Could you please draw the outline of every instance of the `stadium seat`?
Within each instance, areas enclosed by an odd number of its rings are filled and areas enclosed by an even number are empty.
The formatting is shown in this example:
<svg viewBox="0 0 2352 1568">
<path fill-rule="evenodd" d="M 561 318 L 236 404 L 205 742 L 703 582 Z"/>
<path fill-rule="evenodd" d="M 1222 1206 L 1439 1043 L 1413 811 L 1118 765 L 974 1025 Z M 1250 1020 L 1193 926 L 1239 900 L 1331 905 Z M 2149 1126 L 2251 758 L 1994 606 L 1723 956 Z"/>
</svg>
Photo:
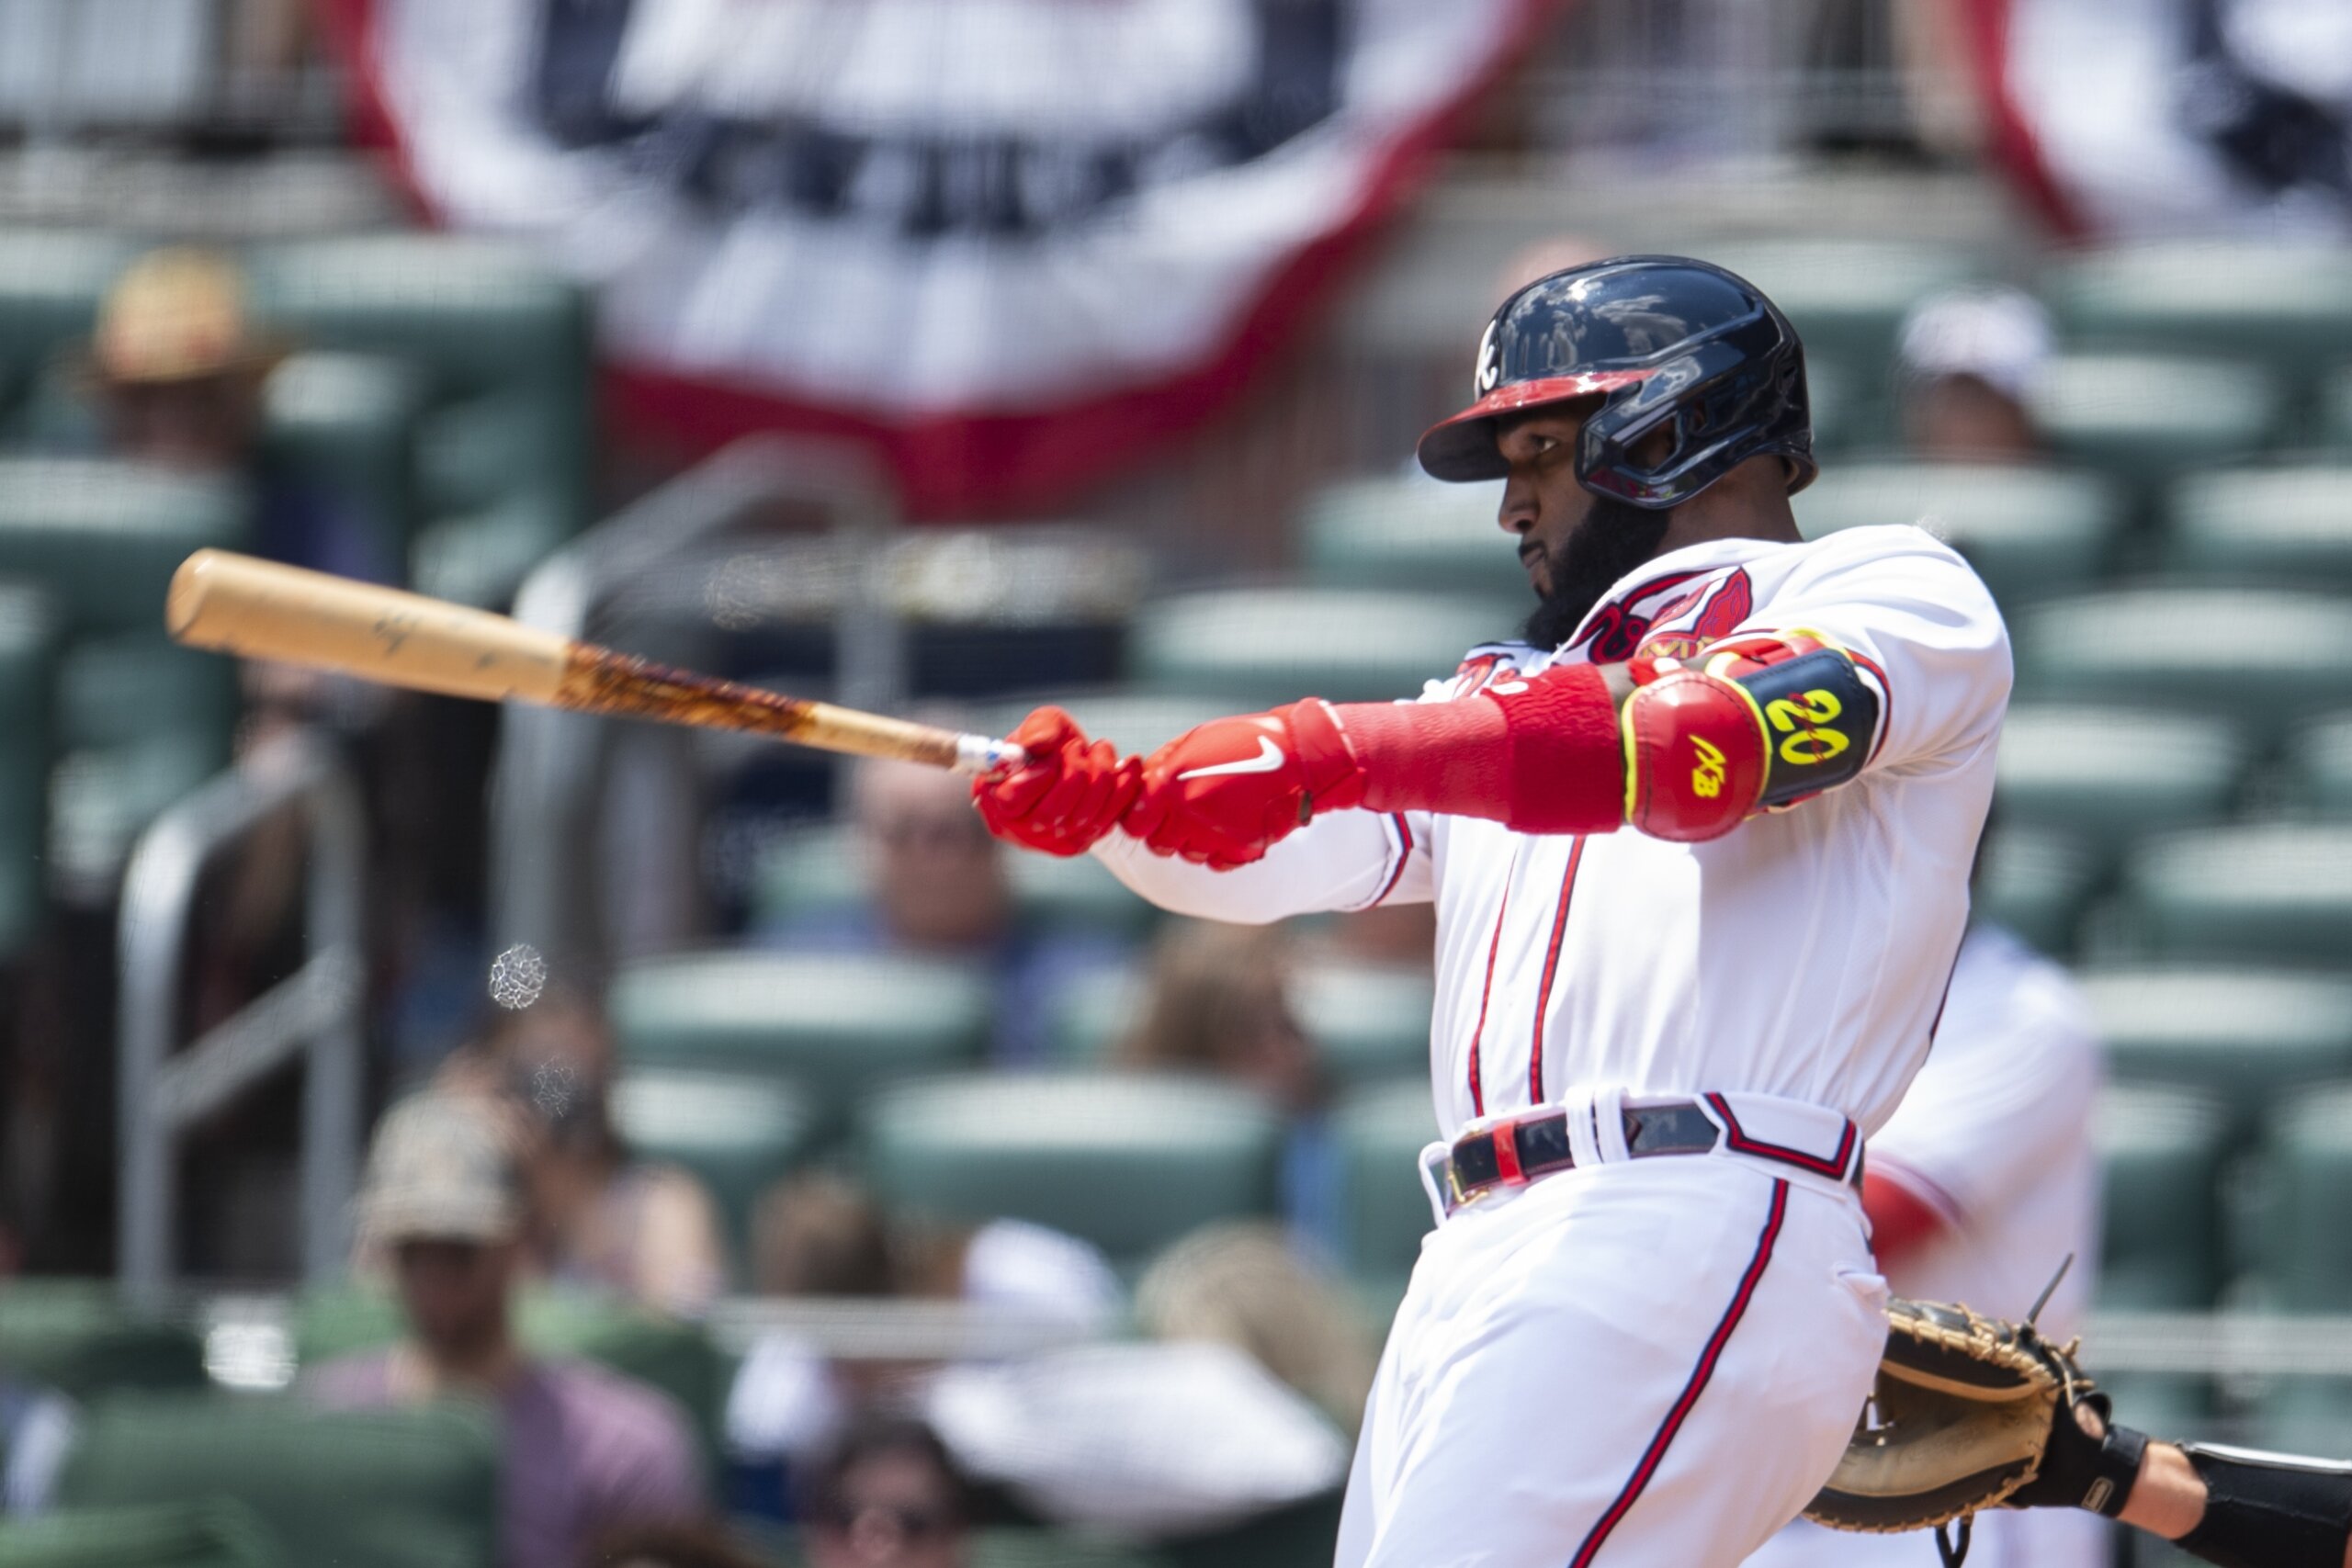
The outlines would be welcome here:
<svg viewBox="0 0 2352 1568">
<path fill-rule="evenodd" d="M 16 437 L 24 435 L 25 398 L 49 367 L 87 342 L 101 299 L 134 250 L 122 236 L 93 230 L 45 231 L 15 228 L 0 235 L 0 431 Z"/>
<path fill-rule="evenodd" d="M 2250 761 L 2248 748 L 2232 727 L 2219 719 L 2166 713 L 2154 708 L 2020 703 L 2008 709 L 1997 761 L 1997 810 L 2003 822 L 2069 832 L 2101 852 L 2111 853 L 2138 837 L 2224 818 Z"/>
<path fill-rule="evenodd" d="M 1139 612 L 1130 635 L 1129 660 L 1134 679 L 1155 691 L 1226 694 L 1257 706 L 1275 705 L 1312 694 L 1336 701 L 1378 701 L 1418 696 L 1426 681 L 1449 677 L 1468 649 L 1485 641 L 1512 637 L 1527 605 L 1483 598 L 1367 590 L 1317 589 L 1253 589 L 1191 593 L 1153 602 Z"/>
<path fill-rule="evenodd" d="M 1327 487 L 1314 495 L 1304 511 L 1299 529 L 1303 568 L 1308 581 L 1334 586 L 1467 592 L 1506 600 L 1531 592 L 1526 570 L 1497 527 L 1498 484 L 1452 485 L 1417 475 L 1356 479 Z"/>
<path fill-rule="evenodd" d="M 2230 1145 L 2228 1111 L 2211 1100 L 2188 1090 L 2144 1085 L 2114 1085 L 2104 1090 L 2094 1119 L 2094 1138 L 2103 1174 L 2103 1250 L 2098 1299 L 2104 1307 L 2151 1310 L 2194 1310 L 2212 1305 L 2222 1282 L 2219 1180 Z"/>
<path fill-rule="evenodd" d="M 2165 703 L 2230 719 L 2256 745 L 2267 744 L 2306 716 L 2341 705 L 2352 660 L 2352 600 L 2314 593 L 2184 587 L 2117 590 L 2045 604 L 2011 619 L 2019 698 L 2143 704 L 2158 693 Z"/>
<path fill-rule="evenodd" d="M 2166 957 L 2340 965 L 2352 947 L 2352 825 L 2275 823 L 2217 827 L 2167 836 L 2141 846 L 2127 857 L 2121 883 L 2120 945 L 2123 950 Z"/>
<path fill-rule="evenodd" d="M 865 955 L 715 953 L 649 960 L 628 966 L 614 979 L 608 1009 L 624 1059 L 633 1066 L 702 1067 L 761 1075 L 793 1083 L 807 1092 L 821 1116 L 831 1120 L 864 1089 L 888 1078 L 955 1067 L 978 1058 L 988 1027 L 989 995 L 985 977 L 968 966 L 906 958 Z"/>
<path fill-rule="evenodd" d="M 1335 1086 L 1345 1087 L 1408 1077 L 1426 1089 L 1434 987 L 1426 969 L 1328 961 L 1305 964 L 1295 981 L 1295 1002 L 1303 1023 Z"/>
<path fill-rule="evenodd" d="M 754 930 L 774 931 L 802 919 L 854 909 L 863 900 L 854 833 L 845 827 L 831 825 L 794 831 L 777 839 L 763 852 L 752 883 L 750 918 Z M 1158 911 L 1119 884 L 1099 862 L 1088 856 L 1065 858 L 1010 852 L 1005 864 L 1015 903 L 1025 916 L 1047 926 L 1139 933 L 1158 921 Z"/>
<path fill-rule="evenodd" d="M 2352 1205 L 2352 1085 L 2340 1084 L 2317 1091 L 2307 1091 L 2278 1108 L 2270 1126 L 2267 1205 L 2259 1242 L 2259 1270 L 2269 1301 L 2284 1311 L 2342 1313 L 2352 1301 L 2352 1227 L 2343 1223 L 2347 1205 Z"/>
<path fill-rule="evenodd" d="M 971 1221 L 1008 1215 L 1059 1228 L 1092 1241 L 1123 1266 L 1138 1265 L 1153 1251 L 1210 1220 L 1272 1213 L 1281 1125 L 1276 1114 L 1256 1093 L 1221 1082 L 1158 1076 L 1072 1073 L 1054 1075 L 974 1075 L 899 1085 L 879 1091 L 861 1115 L 866 1173 L 884 1198 L 941 1218 Z"/>
<path fill-rule="evenodd" d="M 1775 300 L 1796 326 L 1804 343 L 1808 362 L 1820 361 L 1854 383 L 1856 408 L 1880 410 L 1877 428 L 1857 433 L 1861 439 L 1883 439 L 1888 434 L 1883 418 L 1888 400 L 1866 394 L 1884 382 L 1902 321 L 1913 306 L 1931 295 L 1972 280 L 1978 274 L 1977 261 L 1963 247 L 1885 241 L 1761 239 L 1712 244 L 1704 255 L 1747 277 Z"/>
<path fill-rule="evenodd" d="M 2282 586 L 2352 586 L 2352 464 L 2228 469 L 2193 475 L 2180 480 L 2171 492 L 2163 550 L 2164 566 L 2181 581 L 2271 583 Z"/>
<path fill-rule="evenodd" d="M 1291 997 L 1302 1027 L 1312 1042 L 1329 1082 L 1337 1089 L 1409 1075 L 1419 1082 L 1427 1068 L 1433 988 L 1426 970 L 1311 960 L 1296 970 Z M 1084 976 L 1061 990 L 1049 1032 L 1057 1059 L 1075 1065 L 1105 1060 L 1138 1021 L 1149 997 L 1149 975 L 1143 969 L 1109 969 Z"/>
<path fill-rule="evenodd" d="M 589 511 L 590 377 L 589 313 L 580 287 L 522 250 L 496 243 L 415 234 L 385 234 L 293 242 L 259 248 L 250 259 L 256 299 L 266 317 L 302 346 L 403 356 L 428 377 L 429 399 L 415 425 L 415 512 L 410 576 L 420 591 L 479 604 L 501 602 L 537 558 L 585 524 Z"/>
<path fill-rule="evenodd" d="M 2352 1077 L 2352 979 L 2330 975 L 2250 969 L 2236 964 L 2199 967 L 2168 964 L 2102 967 L 2081 976 L 2098 1019 L 2112 1077 L 2125 1082 L 2169 1083 L 2199 1090 L 2230 1109 L 2234 1136 L 2249 1143 L 2258 1135 L 2265 1114 L 2302 1086 L 2331 1077 Z"/>
<path fill-rule="evenodd" d="M 2323 443 L 2335 453 L 2352 453 L 2352 367 L 2346 367 L 2329 378 L 2321 394 L 2319 435 Z"/>
<path fill-rule="evenodd" d="M 126 1395 L 93 1405 L 59 1483 L 59 1503 L 70 1508 L 200 1502 L 226 1495 L 246 1506 L 277 1538 L 288 1564 L 335 1564 L 337 1568 L 491 1568 L 496 1554 L 498 1438 L 489 1410 L 456 1402 L 413 1409 L 342 1413 L 322 1412 L 295 1396 Z"/>
<path fill-rule="evenodd" d="M 42 862 L 47 849 L 50 761 L 55 750 L 51 720 L 58 624 L 46 594 L 26 583 L 0 583 L 0 733 L 8 742 L 0 750 L 0 964 L 22 952 L 40 925 L 44 897 Z"/>
<path fill-rule="evenodd" d="M 415 480 L 416 426 L 429 393 L 425 377 L 413 364 L 390 355 L 310 350 L 289 355 L 272 371 L 265 389 L 264 450 L 274 468 L 350 505 L 361 519 L 384 567 L 404 581 L 416 517 Z"/>
<path fill-rule="evenodd" d="M 1370 1300 L 1379 1300 L 1393 1311 L 1434 1219 L 1417 1168 L 1419 1152 L 1438 1135 L 1427 1081 L 1398 1081 L 1364 1087 L 1348 1098 L 1334 1114 L 1333 1126 L 1341 1165 L 1343 1190 L 1342 1266 Z"/>
<path fill-rule="evenodd" d="M 2102 856 L 2072 835 L 2024 826 L 2002 824 L 1989 831 L 1973 886 L 1973 907 L 2041 951 L 2063 956 L 2074 950 L 2076 925 L 2099 879 Z"/>
<path fill-rule="evenodd" d="M 197 1503 L 59 1511 L 12 1520 L 0 1532 L 0 1568 L 291 1568 L 266 1525 L 252 1511 L 232 1498 L 220 1497 Z"/>
<path fill-rule="evenodd" d="M 2114 484 L 2096 473 L 2065 468 L 1949 463 L 1877 461 L 1832 465 L 1792 502 L 1801 528 L 1811 538 L 1857 526 L 1919 523 L 1965 554 L 2005 608 L 2079 590 L 2094 581 L 2116 546 L 2127 520 L 2124 500 Z"/>
<path fill-rule="evenodd" d="M 192 1328 L 179 1321 L 125 1306 L 109 1280 L 17 1278 L 0 1287 L 0 1367 L 82 1400 L 119 1390 L 162 1391 L 202 1388 L 206 1382 L 202 1343 Z"/>
<path fill-rule="evenodd" d="M 2327 367 L 2352 337 L 2352 280 L 2336 248 L 2249 240 L 2245 242 L 2154 242 L 2088 252 L 2063 260 L 2045 279 L 2045 294 L 2072 340 L 2256 356 L 2299 374 Z"/>
<path fill-rule="evenodd" d="M 719 1210 L 740 1274 L 748 1258 L 752 1217 L 759 1194 L 808 1155 L 820 1130 L 819 1117 L 806 1096 L 768 1077 L 703 1070 L 638 1067 L 622 1072 L 612 1089 L 612 1113 L 622 1138 L 632 1151 L 644 1158 L 671 1162 L 692 1172 L 710 1191 Z"/>
<path fill-rule="evenodd" d="M 232 486 L 119 463 L 93 460 L 0 458 L 0 574 L 40 584 L 58 611 L 61 638 L 53 710 L 58 763 L 51 787 L 51 885 L 84 901 L 106 896 L 131 839 L 153 814 L 225 765 L 238 702 L 234 661 L 172 645 L 162 629 L 160 611 L 171 574 L 190 551 L 208 546 L 241 547 L 249 530 L 245 496 Z"/>
<path fill-rule="evenodd" d="M 2277 433 L 2284 407 L 2284 394 L 2277 378 L 2258 366 L 2237 361 L 2141 354 L 2067 354 L 2052 362 L 2029 399 L 2032 415 L 2056 449 L 2068 460 L 2095 466 L 2144 494 L 2147 485 L 2188 468 L 2242 459 L 2260 450 Z"/>
<path fill-rule="evenodd" d="M 2352 714 L 2341 713 L 2318 720 L 2295 732 L 2288 741 L 2281 777 L 2286 791 L 2297 807 L 2333 821 L 2352 819 Z"/>
</svg>

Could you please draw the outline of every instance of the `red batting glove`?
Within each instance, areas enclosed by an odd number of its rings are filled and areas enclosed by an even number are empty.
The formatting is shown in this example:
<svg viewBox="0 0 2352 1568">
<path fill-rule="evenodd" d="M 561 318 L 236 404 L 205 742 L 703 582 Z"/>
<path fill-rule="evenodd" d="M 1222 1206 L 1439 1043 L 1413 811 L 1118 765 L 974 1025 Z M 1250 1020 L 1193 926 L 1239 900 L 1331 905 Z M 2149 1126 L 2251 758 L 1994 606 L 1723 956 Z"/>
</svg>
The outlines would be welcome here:
<svg viewBox="0 0 2352 1568">
<path fill-rule="evenodd" d="M 1091 742 L 1069 715 L 1056 706 L 1035 709 L 1007 739 L 1023 747 L 1029 761 L 1019 768 L 975 780 L 972 798 L 992 835 L 1065 858 L 1082 854 L 1114 826 L 1136 797 L 1142 763 L 1133 756 L 1121 761 L 1108 739 Z"/>
<path fill-rule="evenodd" d="M 1347 808 L 1363 802 L 1364 774 L 1329 704 L 1308 698 L 1268 713 L 1209 721 L 1162 747 L 1144 761 L 1141 794 L 1121 825 L 1156 852 L 1225 870 L 1255 861 L 1317 811 Z"/>
</svg>

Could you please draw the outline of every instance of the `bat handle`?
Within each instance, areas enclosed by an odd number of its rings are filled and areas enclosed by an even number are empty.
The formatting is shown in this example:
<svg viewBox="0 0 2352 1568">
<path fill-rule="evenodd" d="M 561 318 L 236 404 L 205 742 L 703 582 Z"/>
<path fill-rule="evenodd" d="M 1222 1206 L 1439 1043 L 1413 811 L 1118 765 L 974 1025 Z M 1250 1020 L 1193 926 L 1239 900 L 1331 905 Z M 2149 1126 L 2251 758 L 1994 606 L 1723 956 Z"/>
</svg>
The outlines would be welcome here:
<svg viewBox="0 0 2352 1568">
<path fill-rule="evenodd" d="M 1029 761 L 1023 748 L 1010 741 L 974 734 L 960 734 L 956 737 L 956 756 L 953 771 L 962 774 L 983 776 L 1001 771 L 1009 771 L 1024 765 Z"/>
</svg>

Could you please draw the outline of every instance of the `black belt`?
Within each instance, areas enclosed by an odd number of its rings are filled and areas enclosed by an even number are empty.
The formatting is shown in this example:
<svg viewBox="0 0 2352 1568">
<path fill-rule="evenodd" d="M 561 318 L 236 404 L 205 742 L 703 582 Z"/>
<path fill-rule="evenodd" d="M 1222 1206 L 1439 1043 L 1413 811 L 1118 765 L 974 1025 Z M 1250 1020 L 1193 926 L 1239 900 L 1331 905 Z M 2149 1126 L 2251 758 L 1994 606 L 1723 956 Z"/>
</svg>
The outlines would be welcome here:
<svg viewBox="0 0 2352 1568">
<path fill-rule="evenodd" d="M 1568 1132 L 1568 1111 L 1527 1114 L 1463 1136 L 1430 1162 L 1441 1192 L 1446 1195 L 1448 1211 L 1501 1187 L 1522 1185 L 1541 1177 L 1573 1168 L 1577 1164 Z M 1621 1110 L 1625 1147 L 1632 1158 L 1711 1153 L 1717 1145 L 1721 1129 L 1698 1102 L 1686 1099 Z M 1859 1185 L 1861 1163 L 1857 1159 L 1850 1180 Z"/>
</svg>

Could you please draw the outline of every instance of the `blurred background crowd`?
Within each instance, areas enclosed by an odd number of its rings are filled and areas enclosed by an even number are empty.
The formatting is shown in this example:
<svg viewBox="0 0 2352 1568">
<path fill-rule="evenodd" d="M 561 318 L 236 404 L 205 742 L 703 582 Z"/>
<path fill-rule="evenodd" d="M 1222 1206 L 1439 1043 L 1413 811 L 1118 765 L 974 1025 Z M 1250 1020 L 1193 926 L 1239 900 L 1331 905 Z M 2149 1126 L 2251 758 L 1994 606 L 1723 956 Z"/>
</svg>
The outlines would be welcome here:
<svg viewBox="0 0 2352 1568">
<path fill-rule="evenodd" d="M 2093 1365 L 2119 1368 L 2137 1422 L 2352 1452 L 2352 11 L 2319 0 L 1151 0 L 959 7 L 877 0 L 0 0 L 0 1564 L 1273 1565 L 1327 1559 L 1354 1420 L 1423 1232 L 1430 923 L 1417 907 L 1242 931 L 1159 917 L 1094 865 L 1003 852 L 951 776 L 722 737 L 424 698 L 175 649 L 159 624 L 164 581 L 190 549 L 217 545 L 454 599 L 710 672 L 1000 734 L 1045 699 L 1131 750 L 1271 701 L 1408 697 L 1530 608 L 1488 486 L 1441 487 L 1407 468 L 1413 435 L 1460 403 L 1485 318 L 1521 282 L 1606 254 L 1681 250 L 1752 276 L 1804 333 L 1823 476 L 1794 502 L 1807 532 L 1919 520 L 1971 557 L 2010 616 L 2018 669 L 1978 909 L 2074 972 L 2107 1061 L 2095 1107 L 2010 1151 L 2025 1184 L 2090 1150 L 2104 1185 L 2088 1286 Z"/>
</svg>

